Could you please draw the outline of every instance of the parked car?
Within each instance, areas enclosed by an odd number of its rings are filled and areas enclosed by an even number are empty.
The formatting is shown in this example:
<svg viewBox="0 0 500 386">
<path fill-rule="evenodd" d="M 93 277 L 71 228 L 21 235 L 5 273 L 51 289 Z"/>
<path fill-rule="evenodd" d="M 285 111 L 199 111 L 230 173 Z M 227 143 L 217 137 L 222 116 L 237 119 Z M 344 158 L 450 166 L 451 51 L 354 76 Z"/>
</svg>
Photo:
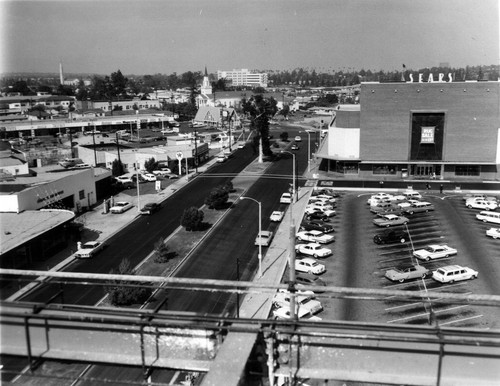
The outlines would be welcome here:
<svg viewBox="0 0 500 386">
<path fill-rule="evenodd" d="M 116 177 L 116 181 L 123 184 L 130 183 L 128 184 L 133 184 L 134 182 L 131 177 L 126 175 L 124 175 Z"/>
<path fill-rule="evenodd" d="M 75 256 L 78 258 L 91 258 L 101 250 L 105 247 L 103 242 L 95 241 L 91 241 L 84 244 L 76 251 Z"/>
<path fill-rule="evenodd" d="M 405 231 L 391 230 L 387 230 L 382 233 L 375 235 L 373 239 L 376 244 L 383 244 L 394 243 L 398 242 L 403 243 L 409 240 L 409 236 L 407 232 Z"/>
<path fill-rule="evenodd" d="M 297 288 L 300 288 L 304 286 L 311 286 L 315 287 L 314 290 L 315 293 L 323 293 L 325 289 L 321 288 L 326 286 L 326 283 L 319 277 L 312 274 L 304 273 L 297 273 L 296 276 L 295 280 L 297 284 Z"/>
<path fill-rule="evenodd" d="M 148 203 L 144 205 L 142 209 L 140 211 L 141 214 L 145 214 L 150 215 L 160 210 L 161 206 L 159 203 L 157 203 L 151 202 L 153 203 Z"/>
<path fill-rule="evenodd" d="M 296 238 L 300 241 L 305 241 L 323 244 L 327 244 L 333 242 L 335 239 L 333 235 L 328 235 L 320 231 L 315 230 L 312 230 L 308 231 L 301 231 L 296 234 Z"/>
<path fill-rule="evenodd" d="M 280 211 L 273 211 L 270 217 L 270 221 L 275 222 L 281 222 L 284 216 L 284 212 Z"/>
<path fill-rule="evenodd" d="M 291 318 L 291 316 L 290 309 L 285 307 L 281 307 L 272 311 L 273 317 L 278 320 L 287 320 Z M 314 321 L 318 320 L 322 319 L 315 316 L 311 316 L 311 314 L 305 309 L 295 306 L 296 310 L 295 315 L 300 319 L 305 319 Z"/>
<path fill-rule="evenodd" d="M 486 195 L 481 193 L 477 193 L 475 194 L 467 194 L 462 197 L 463 200 L 466 201 L 472 199 L 478 198 L 479 199 L 486 199 Z"/>
<path fill-rule="evenodd" d="M 367 204 L 370 205 L 372 205 L 372 203 L 378 203 L 379 200 L 386 201 L 386 202 L 392 200 L 393 196 L 392 194 L 382 193 L 378 193 L 374 195 L 373 195 L 367 200 Z"/>
<path fill-rule="evenodd" d="M 292 197 L 291 193 L 283 193 L 280 198 L 280 203 L 285 204 L 290 204 L 292 201 Z"/>
<path fill-rule="evenodd" d="M 302 140 L 303 139 L 299 136 L 297 136 L 294 138 L 295 142 L 301 142 Z"/>
<path fill-rule="evenodd" d="M 87 163 L 81 163 L 76 165 L 75 166 L 71 168 L 74 169 L 85 169 L 90 168 L 93 166 Z"/>
<path fill-rule="evenodd" d="M 378 218 L 374 219 L 373 222 L 376 225 L 380 227 L 387 227 L 406 224 L 410 221 L 405 217 L 392 214 L 386 214 L 388 215 L 383 215 Z"/>
<path fill-rule="evenodd" d="M 298 145 L 294 143 L 293 145 L 292 143 L 291 150 L 298 150 L 300 149 Z"/>
<path fill-rule="evenodd" d="M 335 206 L 336 202 L 336 199 L 334 198 L 323 195 L 319 195 L 317 196 L 311 196 L 309 200 L 309 203 L 313 204 L 319 202 L 324 203 L 328 205 Z"/>
<path fill-rule="evenodd" d="M 217 156 L 216 161 L 216 162 L 221 163 L 225 162 L 228 158 L 226 155 L 222 154 L 221 154 Z"/>
<path fill-rule="evenodd" d="M 407 199 L 412 199 L 421 200 L 422 198 L 421 194 L 419 192 L 412 190 L 408 190 L 402 193 Z"/>
<path fill-rule="evenodd" d="M 413 199 L 410 199 L 405 201 L 399 202 L 396 205 L 403 209 L 404 209 L 412 205 L 413 204 L 419 203 L 421 201 Z"/>
<path fill-rule="evenodd" d="M 320 210 L 324 211 L 327 210 L 333 210 L 333 205 L 329 203 L 320 201 L 312 203 L 311 203 L 306 206 L 306 208 L 312 208 L 316 210 Z"/>
<path fill-rule="evenodd" d="M 325 233 L 329 233 L 334 232 L 334 229 L 332 225 L 325 223 L 317 221 L 303 221 L 301 224 L 299 229 L 307 231 L 314 230 L 320 231 Z"/>
<path fill-rule="evenodd" d="M 446 258 L 453 255 L 457 255 L 457 250 L 448 246 L 444 244 L 439 245 L 435 244 L 432 244 L 423 249 L 417 250 L 413 252 L 413 256 L 421 260 L 429 261 L 429 260 L 433 259 Z"/>
<path fill-rule="evenodd" d="M 391 213 L 396 214 L 400 214 L 401 210 L 401 208 L 391 202 L 381 202 L 374 205 L 370 206 L 370 212 L 374 213 L 375 214 L 386 214 Z"/>
<path fill-rule="evenodd" d="M 152 172 L 155 176 L 160 177 L 165 177 L 172 173 L 170 169 L 168 168 L 164 168 L 160 170 L 156 170 Z"/>
<path fill-rule="evenodd" d="M 424 212 L 427 213 L 427 212 L 435 210 L 435 209 L 434 205 L 429 202 L 428 202 L 423 201 L 416 203 L 409 206 L 403 209 L 403 213 L 407 213 L 411 215 L 415 213 L 420 213 Z"/>
<path fill-rule="evenodd" d="M 470 209 L 492 210 L 497 210 L 498 206 L 497 202 L 493 201 L 488 201 L 481 199 L 477 200 L 471 199 L 473 200 L 467 200 L 465 205 Z"/>
<path fill-rule="evenodd" d="M 324 273 L 326 270 L 325 266 L 317 261 L 315 259 L 306 257 L 307 258 L 300 259 L 296 259 L 295 264 L 295 270 L 300 272 L 304 272 L 318 275 Z"/>
<path fill-rule="evenodd" d="M 273 237 L 273 232 L 265 230 L 262 230 L 257 236 L 254 243 L 257 247 L 259 245 L 268 247 L 270 244 Z"/>
<path fill-rule="evenodd" d="M 408 264 L 403 264 L 394 268 L 387 270 L 385 274 L 386 278 L 392 281 L 404 282 L 404 281 L 413 279 L 424 278 L 428 275 L 430 271 L 426 268 L 420 265 Z"/>
<path fill-rule="evenodd" d="M 141 176 L 144 180 L 149 182 L 154 181 L 158 180 L 157 179 L 155 175 L 151 173 L 144 173 L 146 174 L 141 174 Z"/>
<path fill-rule="evenodd" d="M 110 210 L 111 213 L 115 213 L 117 214 L 122 213 L 132 208 L 134 206 L 130 203 L 125 201 L 117 201 L 119 202 L 115 202 L 114 206 L 111 207 Z"/>
<path fill-rule="evenodd" d="M 297 244 L 295 247 L 296 252 L 300 253 L 301 254 L 312 256 L 316 258 L 323 258 L 331 255 L 332 254 L 332 250 L 328 248 L 326 248 L 317 243 L 309 243 L 307 244 Z"/>
<path fill-rule="evenodd" d="M 340 197 L 340 194 L 336 191 L 332 189 L 328 188 L 315 187 L 311 193 L 312 196 L 320 195 L 324 194 L 334 198 L 336 198 Z"/>
<path fill-rule="evenodd" d="M 312 296 L 307 294 L 302 293 L 297 295 L 295 299 L 296 305 L 300 308 L 307 310 L 308 313 L 312 315 L 317 313 L 323 310 L 321 303 L 317 300 L 313 299 L 315 293 L 312 293 Z M 272 302 L 274 306 L 278 308 L 283 307 L 290 308 L 291 294 L 287 291 L 285 292 L 278 292 L 273 298 Z"/>
<path fill-rule="evenodd" d="M 478 271 L 474 270 L 470 268 L 457 265 L 451 265 L 442 267 L 433 272 L 432 278 L 437 281 L 443 283 L 452 283 L 456 281 L 474 279 L 478 277 Z"/>
<path fill-rule="evenodd" d="M 329 221 L 329 216 L 326 215 L 326 214 L 321 211 L 312 211 L 309 213 L 306 212 L 306 219 L 309 221 L 314 220 Z"/>
<path fill-rule="evenodd" d="M 496 239 L 500 238 L 500 228 L 491 228 L 487 230 L 486 231 L 486 235 L 491 237 L 495 239 Z"/>
</svg>

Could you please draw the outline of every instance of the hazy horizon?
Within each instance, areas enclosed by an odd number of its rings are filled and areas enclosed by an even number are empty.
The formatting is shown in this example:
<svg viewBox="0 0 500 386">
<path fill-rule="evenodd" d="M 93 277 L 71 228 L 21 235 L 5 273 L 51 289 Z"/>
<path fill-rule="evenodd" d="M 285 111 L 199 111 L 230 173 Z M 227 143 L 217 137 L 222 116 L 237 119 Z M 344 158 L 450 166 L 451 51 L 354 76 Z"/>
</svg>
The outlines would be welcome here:
<svg viewBox="0 0 500 386">
<path fill-rule="evenodd" d="M 165 74 L 204 71 L 205 65 L 211 74 L 218 70 L 247 69 L 286 71 L 301 68 L 322 72 L 343 71 L 400 71 L 403 63 L 411 71 L 446 63 L 452 68 L 499 64 L 499 6 L 497 0 L 453 0 L 447 1 L 425 0 L 271 0 L 186 0 L 100 0 L 0 0 L 1 33 L 0 48 L 1 54 L 0 73 L 58 73 L 61 60 L 66 74 L 108 74 L 118 70 L 127 75 Z"/>
</svg>

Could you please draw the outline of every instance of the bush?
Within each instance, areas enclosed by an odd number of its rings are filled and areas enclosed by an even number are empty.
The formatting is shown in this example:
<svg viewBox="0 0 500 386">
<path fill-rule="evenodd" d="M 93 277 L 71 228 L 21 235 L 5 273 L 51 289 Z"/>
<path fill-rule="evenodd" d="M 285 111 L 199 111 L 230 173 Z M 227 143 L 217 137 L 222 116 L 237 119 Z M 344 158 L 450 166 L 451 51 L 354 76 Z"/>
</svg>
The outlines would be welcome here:
<svg viewBox="0 0 500 386">
<path fill-rule="evenodd" d="M 235 192 L 236 190 L 233 185 L 232 181 L 231 180 L 227 180 L 224 185 L 223 188 L 229 193 Z"/>
<path fill-rule="evenodd" d="M 289 137 L 289 136 L 288 132 L 282 132 L 280 135 L 280 137 L 283 142 L 287 142 Z"/>
<path fill-rule="evenodd" d="M 164 240 L 165 239 L 161 238 L 155 243 L 154 248 L 154 262 L 160 264 L 168 262 L 169 259 L 176 256 L 176 252 L 169 252 L 169 248 L 164 242 Z"/>
<path fill-rule="evenodd" d="M 151 288 L 147 288 L 142 284 L 135 283 L 119 280 L 111 280 L 105 288 L 109 296 L 111 304 L 115 306 L 127 306 L 133 304 L 142 304 L 148 299 L 152 292 Z M 111 269 L 110 274 L 129 275 L 133 275 L 134 273 L 131 267 L 128 259 L 123 259 L 120 264 L 117 272 Z"/>
<path fill-rule="evenodd" d="M 224 186 L 219 186 L 213 189 L 212 189 L 208 196 L 205 200 L 205 204 L 211 209 L 219 209 L 223 207 L 227 202 L 229 198 L 229 194 L 227 190 L 226 190 Z"/>
<path fill-rule="evenodd" d="M 201 228 L 203 221 L 204 216 L 204 212 L 195 207 L 191 207 L 184 210 L 180 223 L 187 231 L 195 231 Z"/>
</svg>

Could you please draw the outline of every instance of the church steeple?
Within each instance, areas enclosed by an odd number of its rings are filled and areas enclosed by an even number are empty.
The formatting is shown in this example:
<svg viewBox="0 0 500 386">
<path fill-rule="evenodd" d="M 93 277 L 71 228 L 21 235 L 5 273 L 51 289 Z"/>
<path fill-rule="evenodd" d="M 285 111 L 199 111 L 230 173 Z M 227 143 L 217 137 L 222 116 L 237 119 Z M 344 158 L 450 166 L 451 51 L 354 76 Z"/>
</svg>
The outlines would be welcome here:
<svg viewBox="0 0 500 386">
<path fill-rule="evenodd" d="M 208 74 L 206 66 L 205 67 L 205 74 L 203 80 L 203 82 L 201 86 L 201 91 L 200 89 L 201 94 L 208 95 L 212 94 L 212 87 L 210 83 Z"/>
</svg>

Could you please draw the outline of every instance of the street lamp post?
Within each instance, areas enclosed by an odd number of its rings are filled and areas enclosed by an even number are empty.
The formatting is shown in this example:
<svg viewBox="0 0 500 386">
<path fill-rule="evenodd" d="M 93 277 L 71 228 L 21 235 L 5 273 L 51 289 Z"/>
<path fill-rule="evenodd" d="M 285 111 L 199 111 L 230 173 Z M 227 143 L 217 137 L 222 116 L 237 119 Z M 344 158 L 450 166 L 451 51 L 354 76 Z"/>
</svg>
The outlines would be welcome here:
<svg viewBox="0 0 500 386">
<path fill-rule="evenodd" d="M 137 154 L 138 156 L 138 152 L 140 145 L 139 132 L 139 128 L 137 128 L 137 136 L 138 138 L 137 147 L 135 151 L 136 174 L 136 178 L 137 196 L 137 210 L 139 213 L 141 209 L 140 205 L 140 201 L 139 172 L 139 164 Z"/>
<path fill-rule="evenodd" d="M 296 179 L 295 164 L 295 154 L 291 152 L 282 150 L 281 153 L 287 153 L 292 155 L 293 167 L 293 182 L 292 186 L 293 194 L 292 200 L 290 206 L 290 232 L 289 236 L 290 240 L 289 263 L 289 285 L 288 290 L 291 294 L 290 299 L 290 315 L 292 320 L 296 319 L 295 293 L 296 291 L 295 283 L 296 279 L 295 272 L 295 263 L 296 257 L 295 244 L 296 232 L 294 219 L 293 214 L 293 204 L 296 203 L 296 187 L 295 183 Z"/>
<path fill-rule="evenodd" d="M 240 200 L 245 200 L 245 199 L 253 201 L 257 203 L 259 208 L 259 217 L 258 230 L 259 250 L 258 254 L 259 266 L 259 278 L 262 277 L 262 244 L 261 240 L 262 222 L 262 211 L 261 202 L 253 198 L 244 196 L 240 196 Z"/>
<path fill-rule="evenodd" d="M 293 179 L 292 184 L 292 205 L 297 202 L 297 196 L 296 177 L 296 165 L 295 154 L 291 152 L 283 150 L 281 153 L 285 153 L 293 155 L 292 156 L 293 166 L 292 171 L 292 175 Z"/>
</svg>

